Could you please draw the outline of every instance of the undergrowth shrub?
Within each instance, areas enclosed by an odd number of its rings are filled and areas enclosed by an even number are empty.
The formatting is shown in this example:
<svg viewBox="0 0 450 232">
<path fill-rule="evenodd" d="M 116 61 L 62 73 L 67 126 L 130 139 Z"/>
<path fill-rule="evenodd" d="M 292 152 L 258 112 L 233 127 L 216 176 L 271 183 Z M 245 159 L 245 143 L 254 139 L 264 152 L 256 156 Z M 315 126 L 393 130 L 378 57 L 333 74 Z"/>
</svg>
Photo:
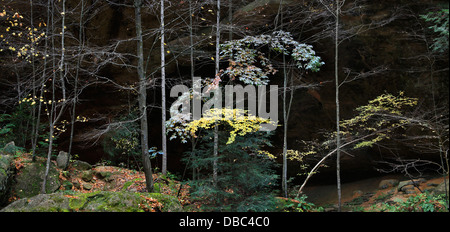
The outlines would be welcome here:
<svg viewBox="0 0 450 232">
<path fill-rule="evenodd" d="M 392 204 L 386 204 L 382 207 L 381 211 L 394 212 L 448 212 L 448 205 L 444 195 L 434 195 L 428 192 L 426 192 L 414 196 L 410 196 L 407 200 L 403 201 L 404 200 L 397 200 Z"/>
<path fill-rule="evenodd" d="M 285 198 L 278 198 L 279 202 L 277 207 L 277 211 L 286 212 L 322 212 L 323 208 L 317 206 L 313 203 L 307 201 L 307 195 L 302 195 L 298 198 L 293 199 Z"/>
<path fill-rule="evenodd" d="M 275 163 L 264 153 L 261 153 L 261 149 L 266 145 L 270 144 L 268 140 L 269 133 L 265 132 L 257 132 L 249 133 L 244 136 L 237 136 L 234 142 L 227 144 L 227 140 L 223 139 L 219 141 L 219 155 L 217 159 L 217 183 L 214 184 L 212 164 L 215 158 L 212 156 L 214 144 L 211 142 L 214 136 L 213 131 L 207 131 L 205 136 L 201 138 L 201 145 L 193 152 L 188 152 L 185 160 L 189 167 L 199 171 L 195 180 L 189 181 L 192 199 L 201 203 L 203 210 L 208 211 L 259 212 L 273 211 L 276 207 L 276 199 L 273 193 L 274 186 L 276 185 L 277 176 L 273 169 Z M 219 138 L 226 138 L 228 133 L 223 131 L 219 133 Z"/>
</svg>

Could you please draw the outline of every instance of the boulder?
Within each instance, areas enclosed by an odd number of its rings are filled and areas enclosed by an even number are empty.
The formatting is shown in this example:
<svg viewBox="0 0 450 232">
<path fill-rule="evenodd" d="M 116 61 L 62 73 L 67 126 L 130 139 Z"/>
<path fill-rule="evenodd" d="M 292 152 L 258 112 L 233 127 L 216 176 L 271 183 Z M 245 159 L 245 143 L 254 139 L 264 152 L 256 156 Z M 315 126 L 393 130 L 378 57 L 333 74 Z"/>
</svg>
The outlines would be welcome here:
<svg viewBox="0 0 450 232">
<path fill-rule="evenodd" d="M 324 208 L 324 212 L 327 212 L 325 213 L 330 212 L 338 212 L 338 207 L 336 206 L 334 207 L 332 207 Z"/>
<path fill-rule="evenodd" d="M 427 186 L 432 187 L 436 187 L 440 184 L 434 183 L 428 183 Z"/>
<path fill-rule="evenodd" d="M 92 169 L 92 165 L 86 162 L 78 160 L 76 160 L 72 162 L 72 167 L 79 170 L 87 170 Z"/>
<path fill-rule="evenodd" d="M 0 210 L 0 212 L 70 212 L 74 211 L 97 212 L 142 212 L 150 205 L 148 204 L 156 201 L 163 205 L 158 210 L 165 212 L 178 212 L 182 211 L 182 206 L 176 197 L 157 193 L 142 193 L 120 192 L 116 192 L 96 191 L 98 192 L 86 193 L 77 193 L 69 196 L 65 193 L 60 192 L 51 194 L 42 194 L 29 198 L 20 199 L 12 203 Z M 150 202 L 147 200 L 153 200 Z"/>
<path fill-rule="evenodd" d="M 397 190 L 405 192 L 405 191 L 413 189 L 415 185 L 418 185 L 425 182 L 426 180 L 423 178 L 418 178 L 420 179 L 408 180 L 399 182 L 398 187 L 397 185 Z"/>
<path fill-rule="evenodd" d="M 93 188 L 93 185 L 89 183 L 83 183 L 83 187 L 84 189 L 89 191 L 90 190 Z"/>
<path fill-rule="evenodd" d="M 15 193 L 18 198 L 22 198 L 34 196 L 40 194 L 41 187 L 45 173 L 46 166 L 45 162 L 35 162 L 28 165 L 24 166 L 21 170 L 16 176 L 16 183 L 13 188 Z M 59 172 L 53 162 L 50 162 L 48 177 L 46 184 L 46 193 L 52 193 L 59 189 L 60 185 L 59 178 Z"/>
<path fill-rule="evenodd" d="M 407 180 L 408 181 L 403 181 L 399 182 L 398 187 L 397 185 L 397 190 L 400 191 L 402 191 L 405 186 L 412 185 L 413 183 L 411 181 Z"/>
<path fill-rule="evenodd" d="M 58 168 L 63 169 L 65 170 L 68 166 L 69 164 L 70 154 L 66 152 L 62 151 L 60 151 L 58 155 L 56 160 L 57 166 Z"/>
<path fill-rule="evenodd" d="M 440 183 L 432 192 L 437 195 L 444 194 L 446 193 L 445 188 L 447 189 L 447 194 L 449 194 L 449 179 L 446 179 L 445 182 Z"/>
<path fill-rule="evenodd" d="M 413 189 L 406 189 L 402 191 L 404 194 L 414 194 L 417 192 Z"/>
<path fill-rule="evenodd" d="M 87 171 L 83 171 L 81 177 L 81 179 L 87 182 L 93 181 L 92 180 L 94 175 L 94 171 L 92 170 L 85 170 Z"/>
<path fill-rule="evenodd" d="M 113 173 L 104 171 L 97 171 L 96 174 L 97 177 L 101 179 L 104 179 L 106 181 L 110 181 L 110 177 L 111 177 Z"/>
<path fill-rule="evenodd" d="M 18 147 L 16 147 L 14 141 L 10 141 L 12 142 L 7 143 L 2 150 L 2 153 L 5 155 L 15 155 L 15 154 L 18 149 Z"/>
<path fill-rule="evenodd" d="M 12 164 L 13 160 L 12 156 L 6 155 L 1 155 L 0 153 L 0 206 L 7 202 L 8 197 L 10 192 L 12 179 L 13 166 Z"/>
<path fill-rule="evenodd" d="M 0 173 L 4 173 L 4 171 L 6 171 L 10 169 L 12 164 L 13 159 L 12 156 L 6 155 L 0 155 L 0 170 L 4 170 L 2 171 L 0 171 Z"/>
<path fill-rule="evenodd" d="M 379 189 L 388 189 L 386 188 L 397 186 L 399 184 L 399 180 L 395 179 L 387 179 L 380 181 L 380 182 L 378 186 Z"/>
<path fill-rule="evenodd" d="M 52 194 L 40 194 L 30 198 L 23 198 L 16 201 L 3 208 L 0 212 L 56 212 L 60 212 L 65 210 L 57 210 L 62 209 L 69 208 L 69 200 L 63 201 L 62 193 L 54 193 Z"/>
</svg>

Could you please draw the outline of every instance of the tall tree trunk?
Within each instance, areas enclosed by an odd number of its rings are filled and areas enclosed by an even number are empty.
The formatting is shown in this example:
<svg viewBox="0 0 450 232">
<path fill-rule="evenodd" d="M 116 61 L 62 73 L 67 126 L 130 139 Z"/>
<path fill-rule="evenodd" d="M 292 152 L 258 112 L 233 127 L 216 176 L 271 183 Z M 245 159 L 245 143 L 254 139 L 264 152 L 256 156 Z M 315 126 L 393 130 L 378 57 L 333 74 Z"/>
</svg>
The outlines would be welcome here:
<svg viewBox="0 0 450 232">
<path fill-rule="evenodd" d="M 283 135 L 283 160 L 282 181 L 282 190 L 284 197 L 288 197 L 287 188 L 288 188 L 287 183 L 287 135 L 288 125 L 287 104 L 286 98 L 287 86 L 287 82 L 288 82 L 286 66 L 286 58 L 284 54 L 283 55 L 283 67 L 284 73 L 283 71 L 284 78 L 283 85 L 284 83 L 283 90 L 283 124 L 284 128 Z"/>
<path fill-rule="evenodd" d="M 31 109 L 31 116 L 32 120 L 31 125 L 31 131 L 30 129 L 31 137 L 30 135 L 32 147 L 36 146 L 34 144 L 36 140 L 34 138 L 35 134 L 34 132 L 38 124 L 36 121 L 32 121 L 36 119 L 36 104 L 34 104 Z M 32 95 L 35 100 L 39 101 L 39 99 L 36 99 L 36 78 L 35 57 L 34 55 L 31 56 L 32 74 Z M 33 4 L 32 0 L 29 1 L 30 7 L 30 25 L 33 32 L 34 34 L 34 29 L 33 8 Z M 35 52 L 35 44 L 33 41 L 31 44 L 31 50 Z"/>
<path fill-rule="evenodd" d="M 66 97 L 65 80 L 65 69 L 64 65 L 65 61 L 65 30 L 66 26 L 65 25 L 66 12 L 65 6 L 66 0 L 63 0 L 62 3 L 63 6 L 61 16 L 62 14 L 61 42 L 61 59 L 59 65 L 59 69 L 61 86 L 63 98 L 64 99 L 61 100 L 66 101 Z"/>
<path fill-rule="evenodd" d="M 434 78 L 434 71 L 435 57 L 431 55 L 432 56 L 428 58 L 430 69 L 431 91 L 432 97 L 433 107 L 435 122 L 438 126 L 438 120 L 439 120 L 436 102 L 436 96 Z M 449 168 L 447 153 L 444 153 L 444 144 L 442 140 L 442 135 L 443 133 L 440 129 L 435 132 L 437 136 L 438 140 L 440 159 L 441 165 L 443 169 L 443 175 L 444 177 L 448 176 L 449 172 L 448 168 Z M 444 181 L 444 187 L 446 198 L 447 204 L 449 207 L 449 196 L 447 183 L 448 182 Z M 429 46 L 427 42 L 427 45 L 428 50 L 430 46 Z M 432 51 L 428 51 L 429 54 Z M 444 168 L 447 167 L 447 170 Z"/>
<path fill-rule="evenodd" d="M 50 166 L 53 142 L 54 136 L 53 137 L 54 131 L 54 117 L 56 105 L 55 102 L 55 75 L 53 75 L 52 82 L 52 100 L 50 108 L 49 125 L 49 135 L 48 142 L 49 140 L 48 146 L 47 159 L 46 163 L 46 167 L 43 179 L 43 182 L 41 186 L 41 194 L 45 194 L 46 192 L 46 185 Z"/>
<path fill-rule="evenodd" d="M 336 161 L 337 183 L 338 205 L 338 211 L 341 212 L 341 186 L 340 165 L 340 148 L 341 144 L 340 131 L 340 121 L 339 88 L 338 61 L 339 55 L 338 57 L 339 52 L 338 48 L 339 44 L 339 24 L 340 4 L 339 0 L 337 0 L 336 3 L 335 36 L 335 85 L 336 117 L 336 145 L 337 149 L 336 151 L 337 157 Z"/>
<path fill-rule="evenodd" d="M 65 76 L 64 62 L 65 48 L 64 44 L 65 30 L 65 16 L 66 10 L 65 6 L 66 0 L 62 0 L 62 23 L 61 54 L 61 58 L 59 66 L 61 87 L 61 90 L 63 97 L 59 112 L 57 111 L 58 103 L 61 101 L 56 102 L 56 88 L 55 84 L 56 78 L 56 72 L 53 72 L 52 83 L 52 99 L 50 112 L 49 123 L 49 146 L 47 156 L 46 170 L 44 175 L 41 189 L 41 193 L 45 193 L 46 189 L 45 190 L 49 171 L 51 158 L 53 142 L 54 138 L 54 127 L 61 117 L 64 111 L 66 103 L 66 92 L 64 80 Z M 52 6 L 51 16 L 52 18 L 52 32 L 54 32 L 54 24 L 53 15 L 54 11 Z M 53 69 L 57 68 L 56 67 L 55 58 L 55 51 L 53 54 Z M 52 35 L 52 46 L 54 51 L 55 49 L 54 37 Z"/>
<path fill-rule="evenodd" d="M 220 69 L 220 49 L 219 51 L 220 45 L 220 9 L 221 3 L 220 5 L 220 0 L 217 0 L 217 6 L 216 33 L 216 45 L 215 66 L 215 72 L 216 76 L 219 73 Z M 214 142 L 213 155 L 214 159 L 213 164 L 213 182 L 215 186 L 217 184 L 218 172 L 218 146 L 219 142 L 218 129 L 218 125 L 216 124 L 214 131 Z M 217 98 L 216 94 L 214 97 Z"/>
<path fill-rule="evenodd" d="M 50 106 L 49 119 L 49 136 L 48 141 L 49 145 L 47 153 L 47 157 L 46 168 L 43 179 L 43 182 L 41 186 L 41 194 L 46 194 L 46 186 L 51 160 L 52 149 L 54 136 L 54 130 L 55 120 L 56 108 L 55 99 L 56 101 L 55 93 L 55 89 L 56 73 L 54 70 L 52 77 L 52 98 Z M 57 69 L 56 68 L 55 54 L 55 43 L 54 36 L 52 36 L 52 56 L 53 70 Z M 49 4 L 51 4 L 51 10 L 50 12 L 51 16 L 51 20 L 52 34 L 55 30 L 54 19 L 54 6 L 52 1 L 49 1 Z M 63 1 L 63 13 L 65 5 Z M 63 22 L 63 28 L 64 26 L 64 20 Z"/>
<path fill-rule="evenodd" d="M 134 0 L 136 26 L 137 42 L 137 47 L 138 65 L 137 67 L 139 79 L 139 92 L 138 96 L 140 115 L 141 115 L 140 122 L 141 149 L 145 176 L 146 180 L 146 187 L 148 192 L 153 192 L 153 179 L 152 175 L 151 162 L 149 158 L 148 137 L 147 109 L 146 102 L 146 79 L 144 67 L 144 61 L 143 42 L 142 29 L 141 14 L 142 0 Z"/>
<path fill-rule="evenodd" d="M 162 174 L 166 174 L 167 172 L 167 150 L 166 127 L 166 90 L 165 81 L 166 83 L 165 76 L 165 36 L 164 13 L 164 0 L 161 0 L 161 13 L 160 11 L 161 17 L 161 81 L 162 103 L 162 150 L 163 154 L 162 159 Z"/>
<path fill-rule="evenodd" d="M 228 13 L 229 28 L 229 32 L 228 36 L 229 36 L 228 40 L 230 41 L 233 40 L 233 8 L 233 4 L 232 0 L 229 0 Z"/>
<path fill-rule="evenodd" d="M 44 87 L 45 87 L 46 77 L 47 61 L 44 61 L 42 75 L 42 80 L 40 92 L 40 97 L 38 103 L 38 110 L 35 128 L 34 129 L 34 134 L 32 146 L 32 161 L 35 162 L 36 160 L 36 151 L 37 141 L 39 137 L 39 131 L 41 112 L 42 107 L 42 103 L 41 99 L 43 99 Z M 50 33 L 50 21 L 52 12 L 51 9 L 51 0 L 48 0 L 47 5 L 47 20 L 46 35 L 48 36 Z M 46 60 L 48 53 L 48 40 L 46 37 L 44 47 L 44 57 Z"/>
<path fill-rule="evenodd" d="M 43 182 L 41 188 L 41 194 L 45 194 L 46 192 L 46 186 L 49 170 L 50 166 L 52 149 L 53 143 L 53 135 L 54 131 L 53 126 L 54 125 L 52 120 L 50 117 L 50 121 L 49 126 L 50 126 L 49 133 L 49 147 L 47 155 L 46 167 L 45 172 L 43 179 Z M 51 118 L 53 115 L 53 111 L 52 109 Z"/>
<path fill-rule="evenodd" d="M 286 99 L 287 91 L 287 86 L 288 78 L 286 66 L 286 58 L 284 54 L 283 55 L 283 144 L 282 167 L 282 193 L 284 197 L 288 197 L 287 174 L 287 136 L 288 124 L 287 103 Z M 282 8 L 283 0 L 280 0 L 280 3 L 278 11 L 276 27 L 278 27 L 278 17 L 280 18 L 280 22 L 279 20 L 281 31 L 283 28 L 283 10 Z"/>
<path fill-rule="evenodd" d="M 70 153 L 71 155 L 72 150 L 74 131 L 74 127 L 76 115 L 76 106 L 78 99 L 78 84 L 79 72 L 82 59 L 83 55 L 82 55 L 84 48 L 84 20 L 83 22 L 84 14 L 84 7 L 85 3 L 84 0 L 81 0 L 81 6 L 79 24 L 79 50 L 77 60 L 75 77 L 74 84 L 74 96 L 72 108 L 70 136 L 68 154 L 69 152 L 68 160 L 70 157 Z"/>
<path fill-rule="evenodd" d="M 194 51 L 193 30 L 193 0 L 189 0 L 189 28 L 190 48 L 190 74 L 192 82 L 192 84 L 193 94 L 195 94 L 195 70 Z M 192 154 L 191 152 L 191 157 L 194 157 L 195 146 L 195 142 L 193 137 L 192 136 L 191 143 L 191 148 Z M 194 101 L 195 103 L 195 95 L 193 95 L 192 108 L 193 110 L 191 116 L 192 114 L 192 120 L 194 120 L 193 113 L 195 110 Z M 195 180 L 196 178 L 196 170 L 194 166 L 192 169 L 192 179 Z"/>
</svg>

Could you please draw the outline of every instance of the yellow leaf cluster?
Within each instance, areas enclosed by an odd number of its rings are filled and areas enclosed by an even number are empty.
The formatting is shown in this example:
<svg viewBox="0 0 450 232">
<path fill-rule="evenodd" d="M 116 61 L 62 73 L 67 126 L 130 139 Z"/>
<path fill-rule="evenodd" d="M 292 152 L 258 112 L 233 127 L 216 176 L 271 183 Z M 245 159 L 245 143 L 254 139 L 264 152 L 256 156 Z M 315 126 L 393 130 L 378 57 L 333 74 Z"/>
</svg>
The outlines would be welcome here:
<svg viewBox="0 0 450 232">
<path fill-rule="evenodd" d="M 418 99 L 416 98 L 405 97 L 404 92 L 400 92 L 398 96 L 395 96 L 391 94 L 383 94 L 372 100 L 366 105 L 356 109 L 359 113 L 358 115 L 350 119 L 342 121 L 341 124 L 342 129 L 341 134 L 344 136 L 350 136 L 354 135 L 357 136 L 361 133 L 372 133 L 376 136 L 369 140 L 360 142 L 355 145 L 354 148 L 370 147 L 374 144 L 384 139 L 389 139 L 389 134 L 394 128 L 401 127 L 409 122 L 401 117 L 406 107 L 411 107 L 417 105 Z M 385 133 L 377 132 L 381 130 L 385 130 Z"/>
<path fill-rule="evenodd" d="M 259 150 L 256 152 L 260 155 L 266 156 L 267 157 L 271 159 L 276 159 L 276 156 L 267 151 L 263 150 Z"/>
<path fill-rule="evenodd" d="M 224 108 L 220 109 L 212 109 L 206 112 L 204 117 L 198 120 L 194 120 L 187 125 L 186 129 L 194 138 L 196 133 L 200 128 L 207 129 L 215 128 L 216 126 L 223 125 L 231 127 L 230 136 L 228 139 L 227 144 L 230 144 L 234 142 L 237 135 L 242 136 L 246 135 L 248 133 L 257 132 L 261 128 L 261 124 L 267 124 L 265 123 L 275 124 L 271 120 L 258 117 L 252 115 L 248 115 L 246 111 L 239 109 L 233 109 Z"/>
<path fill-rule="evenodd" d="M 8 25 L 5 30 L 6 35 L 1 34 L 0 37 L 5 44 L 25 44 L 21 46 L 8 46 L 7 49 L 15 53 L 17 57 L 25 60 L 31 63 L 31 57 L 36 57 L 41 55 L 34 47 L 39 44 L 40 40 L 46 36 L 44 32 L 39 33 L 38 28 L 34 28 L 33 26 L 24 26 L 24 23 L 20 22 L 23 18 L 23 16 L 17 12 L 9 14 L 4 8 L 2 12 L 0 12 L 0 17 L 5 17 L 5 21 Z M 45 27 L 45 23 L 39 23 L 39 29 L 44 24 Z M 8 10 L 14 12 L 13 8 Z M 15 41 L 10 41 L 12 39 Z"/>
<path fill-rule="evenodd" d="M 88 118 L 84 116 L 77 116 L 76 118 L 76 122 L 87 122 L 88 120 Z"/>
</svg>

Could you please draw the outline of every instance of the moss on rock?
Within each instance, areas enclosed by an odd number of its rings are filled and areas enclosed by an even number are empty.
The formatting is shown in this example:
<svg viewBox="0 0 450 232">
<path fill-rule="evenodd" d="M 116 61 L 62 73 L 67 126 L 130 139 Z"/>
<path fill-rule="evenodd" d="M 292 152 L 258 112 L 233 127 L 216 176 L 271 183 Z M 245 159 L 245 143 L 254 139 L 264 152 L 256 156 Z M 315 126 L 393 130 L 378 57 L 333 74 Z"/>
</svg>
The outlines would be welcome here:
<svg viewBox="0 0 450 232">
<path fill-rule="evenodd" d="M 144 193 L 118 192 L 96 191 L 98 192 L 86 193 L 76 193 L 67 195 L 61 192 L 50 194 L 42 194 L 29 198 L 21 199 L 12 203 L 0 211 L 9 212 L 72 212 L 76 211 L 87 212 L 144 212 L 146 207 L 148 208 L 148 203 L 146 199 L 150 198 L 154 199 L 162 205 L 157 211 L 168 212 L 173 212 L 182 211 L 182 206 L 176 197 L 171 196 L 158 193 Z"/>
<path fill-rule="evenodd" d="M 43 177 L 45 173 L 45 163 L 36 162 L 28 165 L 23 168 L 20 173 L 17 174 L 16 179 L 16 183 L 14 187 L 14 191 L 17 197 L 21 198 L 34 196 L 40 193 L 41 186 L 43 181 Z M 46 186 L 46 193 L 52 193 L 59 189 L 60 184 L 59 179 L 59 173 L 56 168 L 55 164 L 51 163 L 50 167 L 47 181 Z"/>
<path fill-rule="evenodd" d="M 9 195 L 10 194 L 12 174 L 13 173 L 12 156 L 4 155 L 0 155 L 0 206 L 3 206 L 6 202 Z"/>
</svg>

